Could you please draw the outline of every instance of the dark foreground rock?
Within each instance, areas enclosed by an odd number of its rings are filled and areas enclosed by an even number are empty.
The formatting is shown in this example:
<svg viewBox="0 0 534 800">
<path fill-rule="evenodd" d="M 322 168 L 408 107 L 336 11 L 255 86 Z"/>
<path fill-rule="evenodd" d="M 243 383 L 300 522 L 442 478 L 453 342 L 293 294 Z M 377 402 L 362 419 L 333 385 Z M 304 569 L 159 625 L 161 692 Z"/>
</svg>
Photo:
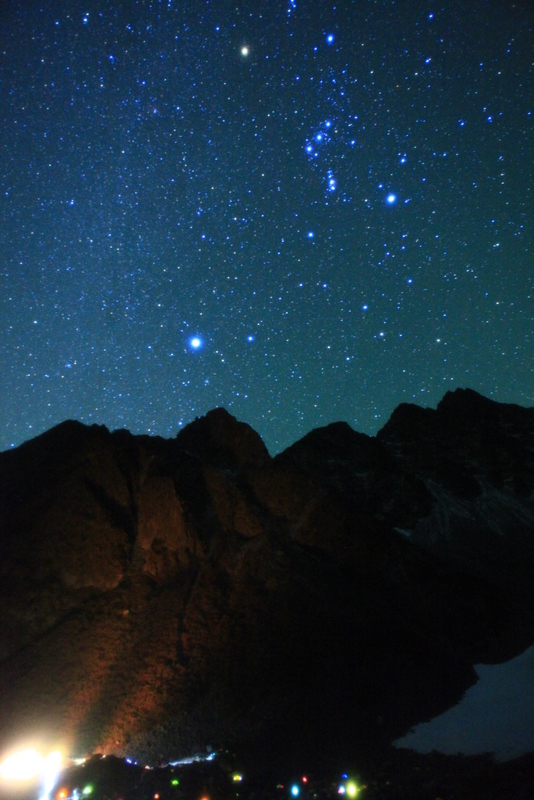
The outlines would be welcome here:
<svg viewBox="0 0 534 800">
<path fill-rule="evenodd" d="M 14 450 L 0 454 L 0 670 L 1 746 L 28 735 L 72 753 L 101 752 L 132 756 L 153 763 L 211 747 L 231 748 L 259 774 L 270 765 L 297 770 L 311 761 L 322 769 L 337 769 L 378 752 L 418 722 L 432 718 L 456 702 L 476 678 L 472 664 L 510 659 L 534 641 L 531 608 L 534 567 L 534 410 L 496 404 L 467 390 L 447 395 L 436 411 L 402 405 L 375 439 L 359 434 L 342 422 L 314 431 L 273 460 L 251 427 L 217 408 L 169 441 L 68 421 Z"/>
</svg>

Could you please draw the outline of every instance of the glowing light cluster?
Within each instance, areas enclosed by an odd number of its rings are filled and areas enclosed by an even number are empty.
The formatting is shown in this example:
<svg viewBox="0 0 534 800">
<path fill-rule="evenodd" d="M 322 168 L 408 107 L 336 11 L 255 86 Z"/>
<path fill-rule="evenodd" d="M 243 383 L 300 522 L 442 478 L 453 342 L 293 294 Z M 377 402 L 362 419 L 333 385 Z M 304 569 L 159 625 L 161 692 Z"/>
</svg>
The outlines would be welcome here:
<svg viewBox="0 0 534 800">
<path fill-rule="evenodd" d="M 34 748 L 27 748 L 15 752 L 6 757 L 0 766 L 0 776 L 1 780 L 8 783 L 27 782 L 37 780 L 41 783 L 42 789 L 41 800 L 46 800 L 54 787 L 61 769 L 62 756 L 57 750 L 45 757 Z"/>
<path fill-rule="evenodd" d="M 39 775 L 43 767 L 43 756 L 33 748 L 29 748 L 12 754 L 6 758 L 0 766 L 0 776 L 3 780 L 10 781 L 25 781 L 34 779 Z"/>
<path fill-rule="evenodd" d="M 360 787 L 353 781 L 348 781 L 345 783 L 340 785 L 338 789 L 338 795 L 346 795 L 351 798 L 356 798 L 360 791 Z"/>
</svg>

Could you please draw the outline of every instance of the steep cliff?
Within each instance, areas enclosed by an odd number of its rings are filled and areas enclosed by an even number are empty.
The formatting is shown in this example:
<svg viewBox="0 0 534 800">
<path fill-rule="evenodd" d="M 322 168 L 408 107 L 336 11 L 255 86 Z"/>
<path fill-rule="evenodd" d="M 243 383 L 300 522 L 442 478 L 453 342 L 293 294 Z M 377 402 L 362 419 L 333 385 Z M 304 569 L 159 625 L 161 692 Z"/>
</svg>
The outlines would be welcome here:
<svg viewBox="0 0 534 800">
<path fill-rule="evenodd" d="M 0 670 L 1 746 L 16 736 L 35 736 L 63 744 L 70 752 L 100 751 L 170 758 L 215 745 L 238 747 L 259 759 L 348 758 L 359 748 L 381 746 L 454 703 L 475 679 L 472 663 L 509 659 L 534 639 L 530 606 L 534 556 L 534 410 L 496 404 L 469 391 L 447 395 L 435 412 L 402 405 L 375 439 L 357 433 L 342 422 L 312 432 L 273 460 L 255 431 L 218 408 L 166 440 L 68 421 L 12 451 L 0 454 Z"/>
</svg>

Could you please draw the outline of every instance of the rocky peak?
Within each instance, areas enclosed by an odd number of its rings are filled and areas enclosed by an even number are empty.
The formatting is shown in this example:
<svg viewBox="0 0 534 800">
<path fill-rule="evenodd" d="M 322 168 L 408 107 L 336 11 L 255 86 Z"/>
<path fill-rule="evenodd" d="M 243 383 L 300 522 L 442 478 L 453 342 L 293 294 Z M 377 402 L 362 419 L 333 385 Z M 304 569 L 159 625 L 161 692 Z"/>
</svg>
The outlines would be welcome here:
<svg viewBox="0 0 534 800">
<path fill-rule="evenodd" d="M 260 467 L 269 463 L 270 457 L 263 440 L 247 423 L 240 422 L 222 407 L 208 412 L 205 416 L 197 418 L 178 433 L 176 440 L 179 447 L 197 456 L 204 462 L 221 469 L 236 472 L 247 467 Z"/>
</svg>

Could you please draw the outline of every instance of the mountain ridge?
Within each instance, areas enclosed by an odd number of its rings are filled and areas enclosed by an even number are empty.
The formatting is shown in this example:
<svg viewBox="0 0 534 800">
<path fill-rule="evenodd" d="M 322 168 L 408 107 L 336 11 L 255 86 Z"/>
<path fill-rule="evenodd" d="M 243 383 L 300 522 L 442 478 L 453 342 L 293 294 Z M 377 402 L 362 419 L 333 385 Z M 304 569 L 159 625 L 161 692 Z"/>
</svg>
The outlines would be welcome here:
<svg viewBox="0 0 534 800">
<path fill-rule="evenodd" d="M 337 760 L 364 748 L 384 746 L 416 724 L 450 707 L 476 679 L 472 664 L 511 659 L 534 640 L 531 606 L 534 568 L 534 409 L 498 404 L 468 389 L 446 394 L 436 410 L 400 405 L 376 437 L 368 437 L 339 422 L 315 430 L 272 458 L 257 433 L 223 409 L 213 409 L 168 440 L 67 421 L 0 457 L 0 701 L 4 739 L 36 730 L 76 751 L 175 757 L 212 744 L 240 748 L 258 758 Z"/>
</svg>

